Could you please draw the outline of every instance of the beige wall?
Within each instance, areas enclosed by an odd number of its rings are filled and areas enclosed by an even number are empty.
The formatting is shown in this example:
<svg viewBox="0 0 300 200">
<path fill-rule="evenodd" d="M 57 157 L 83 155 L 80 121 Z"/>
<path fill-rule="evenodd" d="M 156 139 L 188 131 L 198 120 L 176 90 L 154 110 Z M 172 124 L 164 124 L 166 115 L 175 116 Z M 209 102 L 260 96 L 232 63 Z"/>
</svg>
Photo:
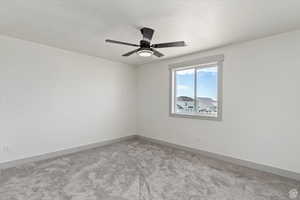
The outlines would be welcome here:
<svg viewBox="0 0 300 200">
<path fill-rule="evenodd" d="M 300 94 L 299 90 L 300 84 L 300 31 L 288 33 L 231 46 L 211 51 L 145 65 L 138 68 L 138 128 L 137 133 L 146 136 L 207 151 L 284 169 L 300 173 L 300 162 L 298 158 L 300 154 L 300 120 L 299 116 L 300 110 Z M 168 64 L 194 59 L 217 54 L 224 54 L 225 58 L 223 69 L 223 118 L 222 122 L 195 119 L 173 118 L 168 116 L 169 102 L 169 79 Z"/>
<path fill-rule="evenodd" d="M 28 157 L 87 144 L 134 134 L 136 129 L 136 68 L 127 65 L 87 56 L 16 39 L 0 36 L 0 163 L 7 161 Z M 8 151 L 2 149 L 6 146 L 10 147 Z"/>
</svg>

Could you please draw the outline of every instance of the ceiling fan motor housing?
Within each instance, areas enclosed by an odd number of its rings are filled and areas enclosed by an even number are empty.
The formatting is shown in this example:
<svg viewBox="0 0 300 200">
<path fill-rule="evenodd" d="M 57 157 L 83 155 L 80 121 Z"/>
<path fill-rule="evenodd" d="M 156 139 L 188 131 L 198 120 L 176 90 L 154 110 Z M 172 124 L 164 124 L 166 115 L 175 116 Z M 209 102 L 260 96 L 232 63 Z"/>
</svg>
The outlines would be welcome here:
<svg viewBox="0 0 300 200">
<path fill-rule="evenodd" d="M 150 49 L 150 42 L 149 42 L 145 40 L 141 40 L 140 43 L 140 47 L 144 49 Z"/>
</svg>

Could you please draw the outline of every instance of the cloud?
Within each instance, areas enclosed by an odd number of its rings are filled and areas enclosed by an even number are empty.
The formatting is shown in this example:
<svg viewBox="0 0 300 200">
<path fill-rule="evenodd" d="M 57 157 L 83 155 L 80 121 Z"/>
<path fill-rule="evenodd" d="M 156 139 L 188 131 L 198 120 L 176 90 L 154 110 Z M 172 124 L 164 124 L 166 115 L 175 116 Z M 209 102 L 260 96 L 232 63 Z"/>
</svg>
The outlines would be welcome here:
<svg viewBox="0 0 300 200">
<path fill-rule="evenodd" d="M 200 69 L 197 73 L 197 76 L 202 78 L 204 77 L 208 78 L 209 77 L 216 77 L 218 72 L 218 71 L 217 67 L 210 67 L 208 68 L 204 68 Z"/>
<path fill-rule="evenodd" d="M 177 85 L 177 89 L 180 90 L 188 90 L 190 88 L 188 86 L 182 85 Z"/>
</svg>

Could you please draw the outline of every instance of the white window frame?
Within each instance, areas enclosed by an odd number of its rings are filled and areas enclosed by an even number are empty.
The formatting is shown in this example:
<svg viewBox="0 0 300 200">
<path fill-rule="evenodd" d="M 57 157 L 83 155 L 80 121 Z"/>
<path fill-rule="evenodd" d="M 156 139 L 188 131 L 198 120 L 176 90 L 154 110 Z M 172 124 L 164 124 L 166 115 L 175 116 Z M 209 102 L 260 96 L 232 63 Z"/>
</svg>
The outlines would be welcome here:
<svg viewBox="0 0 300 200">
<path fill-rule="evenodd" d="M 222 81 L 223 71 L 223 67 L 224 55 L 215 55 L 194 60 L 186 61 L 179 63 L 171 64 L 169 65 L 170 77 L 170 90 L 169 111 L 169 115 L 172 117 L 178 117 L 191 118 L 209 120 L 214 120 L 221 121 L 222 119 L 222 93 L 223 87 L 222 89 L 223 84 Z M 178 71 L 182 70 L 191 69 L 191 68 L 195 69 L 194 94 L 195 95 L 194 99 L 196 99 L 197 81 L 197 72 L 196 74 L 197 69 L 206 68 L 210 66 L 211 65 L 216 65 L 218 70 L 218 78 L 217 76 L 218 84 L 218 98 L 217 96 L 218 102 L 218 112 L 216 117 L 210 116 L 204 116 L 195 112 L 196 113 L 177 113 L 175 109 L 176 95 L 176 79 L 175 72 Z"/>
</svg>

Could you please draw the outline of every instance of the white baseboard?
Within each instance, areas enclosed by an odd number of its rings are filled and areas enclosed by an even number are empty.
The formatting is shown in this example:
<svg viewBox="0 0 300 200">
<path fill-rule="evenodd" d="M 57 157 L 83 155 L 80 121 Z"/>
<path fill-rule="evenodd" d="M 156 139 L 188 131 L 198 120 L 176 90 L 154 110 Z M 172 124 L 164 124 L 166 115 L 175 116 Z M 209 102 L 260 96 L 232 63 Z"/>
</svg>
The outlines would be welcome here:
<svg viewBox="0 0 300 200">
<path fill-rule="evenodd" d="M 176 144 L 161 140 L 147 137 L 143 136 L 137 135 L 138 138 L 144 140 L 151 142 L 178 149 L 194 153 L 203 155 L 207 157 L 215 158 L 215 159 L 224 161 L 230 163 L 249 168 L 269 173 L 295 180 L 300 181 L 300 175 L 299 173 L 281 169 L 253 162 L 239 159 L 219 154 L 213 153 L 206 151 L 185 146 Z"/>
<path fill-rule="evenodd" d="M 0 170 L 19 166 L 26 163 L 39 161 L 58 157 L 63 156 L 90 149 L 94 148 L 108 145 L 127 140 L 132 139 L 138 137 L 135 135 L 129 135 L 131 136 L 127 136 L 114 139 L 110 140 L 107 140 L 95 143 L 80 146 L 62 150 L 57 151 L 44 154 L 30 157 L 11 161 L 5 162 L 0 163 Z"/>
<path fill-rule="evenodd" d="M 147 137 L 138 135 L 132 135 L 95 143 L 67 149 L 40 155 L 22 159 L 11 161 L 0 163 L 0 170 L 3 169 L 14 167 L 31 162 L 34 162 L 48 159 L 63 156 L 74 153 L 94 148 L 108 145 L 127 140 L 136 138 L 138 139 L 145 140 L 150 142 L 159 144 L 178 149 L 202 155 L 238 165 L 257 170 L 277 175 L 295 180 L 300 181 L 300 174 L 298 173 L 273 167 L 256 163 L 235 158 L 219 154 L 209 152 L 198 149 L 192 148 L 185 146 L 176 144 L 161 140 Z"/>
</svg>

